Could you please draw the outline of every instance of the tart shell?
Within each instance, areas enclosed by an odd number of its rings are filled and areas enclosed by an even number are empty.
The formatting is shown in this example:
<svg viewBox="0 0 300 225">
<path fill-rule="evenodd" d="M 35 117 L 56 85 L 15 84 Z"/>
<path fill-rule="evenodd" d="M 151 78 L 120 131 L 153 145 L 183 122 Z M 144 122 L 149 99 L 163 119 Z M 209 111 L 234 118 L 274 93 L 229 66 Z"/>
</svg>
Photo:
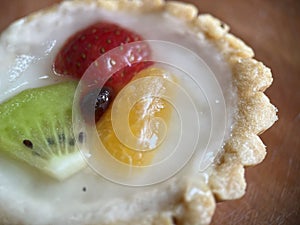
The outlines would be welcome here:
<svg viewBox="0 0 300 225">
<path fill-rule="evenodd" d="M 230 137 L 226 142 L 222 150 L 211 167 L 202 173 L 184 183 L 180 183 L 175 195 L 170 196 L 173 200 L 173 204 L 168 206 L 162 211 L 153 213 L 146 216 L 137 216 L 127 221 L 116 221 L 109 223 L 98 223 L 98 225 L 115 225 L 119 224 L 142 225 L 204 225 L 210 223 L 216 206 L 217 201 L 236 199 L 242 197 L 245 193 L 246 188 L 245 171 L 245 166 L 252 166 L 262 162 L 266 154 L 266 147 L 258 136 L 260 134 L 272 126 L 277 119 L 277 109 L 270 102 L 264 91 L 272 84 L 272 77 L 271 70 L 262 63 L 254 59 L 254 51 L 242 41 L 229 32 L 229 26 L 209 14 L 198 14 L 197 8 L 193 5 L 175 1 L 153 0 L 121 0 L 117 1 L 99 0 L 74 0 L 68 4 L 96 4 L 100 7 L 108 10 L 115 11 L 123 10 L 128 11 L 165 11 L 171 15 L 185 21 L 187 26 L 189 26 L 197 33 L 204 34 L 206 38 L 213 42 L 229 64 L 232 70 L 233 78 L 233 83 L 237 90 L 238 96 L 238 108 L 232 132 Z M 35 19 L 39 14 L 43 14 L 56 9 L 57 5 L 26 17 L 26 20 Z"/>
</svg>

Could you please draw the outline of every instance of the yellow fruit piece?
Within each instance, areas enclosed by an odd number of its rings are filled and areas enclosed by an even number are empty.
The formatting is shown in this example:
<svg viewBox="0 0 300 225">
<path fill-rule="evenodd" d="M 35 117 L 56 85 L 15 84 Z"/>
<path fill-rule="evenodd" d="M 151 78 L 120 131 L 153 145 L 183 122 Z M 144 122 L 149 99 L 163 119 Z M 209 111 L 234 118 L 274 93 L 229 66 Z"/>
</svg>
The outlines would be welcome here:
<svg viewBox="0 0 300 225">
<path fill-rule="evenodd" d="M 96 125 L 99 136 L 106 149 L 113 157 L 121 162 L 134 166 L 145 166 L 150 165 L 157 151 L 159 151 L 159 146 L 163 140 L 166 134 L 167 125 L 170 120 L 172 112 L 172 105 L 162 97 L 167 93 L 169 94 L 173 91 L 167 90 L 166 82 L 172 81 L 172 76 L 169 72 L 159 68 L 148 68 L 138 73 L 135 77 L 119 94 L 122 98 L 118 100 L 118 96 L 101 118 Z M 113 104 L 120 104 L 115 111 Z M 112 118 L 118 118 L 112 123 Z M 118 125 L 119 124 L 126 124 L 124 125 Z"/>
</svg>

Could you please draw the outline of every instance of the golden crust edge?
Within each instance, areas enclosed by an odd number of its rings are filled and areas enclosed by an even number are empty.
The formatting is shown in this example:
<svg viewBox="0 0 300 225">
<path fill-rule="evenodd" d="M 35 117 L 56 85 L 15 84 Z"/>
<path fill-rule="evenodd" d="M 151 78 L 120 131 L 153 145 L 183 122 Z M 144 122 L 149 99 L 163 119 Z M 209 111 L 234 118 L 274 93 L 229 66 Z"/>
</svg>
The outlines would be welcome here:
<svg viewBox="0 0 300 225">
<path fill-rule="evenodd" d="M 193 27 L 196 32 L 203 32 L 207 38 L 214 42 L 216 46 L 224 56 L 231 66 L 233 74 L 233 81 L 238 90 L 238 96 L 242 103 L 238 107 L 238 120 L 247 120 L 246 127 L 243 122 L 235 124 L 232 135 L 226 143 L 221 156 L 213 167 L 207 183 L 199 180 L 187 184 L 181 194 L 181 202 L 172 210 L 168 210 L 151 215 L 145 218 L 144 225 L 153 225 L 157 224 L 166 225 L 172 225 L 176 223 L 202 225 L 209 224 L 215 209 L 215 200 L 227 200 L 239 198 L 245 194 L 246 184 L 244 173 L 245 167 L 255 165 L 261 162 L 267 153 L 264 145 L 258 135 L 270 127 L 278 119 L 276 114 L 277 110 L 270 102 L 267 96 L 263 92 L 272 84 L 272 75 L 269 68 L 254 59 L 254 51 L 241 40 L 229 33 L 229 26 L 209 14 L 202 14 L 198 15 L 198 11 L 196 7 L 190 4 L 176 1 L 154 0 L 144 0 L 142 3 L 138 0 L 122 0 L 118 1 L 96 0 L 74 0 L 71 4 L 90 4 L 95 3 L 100 7 L 110 10 L 122 10 L 145 11 L 165 10 L 171 15 L 185 21 Z M 36 18 L 39 14 L 43 14 L 56 10 L 59 4 L 56 4 L 51 7 L 31 14 L 25 18 L 27 22 Z M 259 115 L 263 116 L 267 120 L 262 124 L 260 124 L 261 120 L 257 120 L 253 111 L 244 109 L 249 104 L 253 108 L 259 107 Z M 130 224 L 132 225 L 141 224 L 140 217 L 126 222 L 122 221 L 106 224 L 100 223 L 104 225 Z M 192 188 L 202 190 L 191 198 L 188 197 Z"/>
<path fill-rule="evenodd" d="M 262 63 L 254 59 L 254 51 L 241 40 L 229 33 L 229 27 L 211 15 L 206 14 L 200 15 L 196 21 L 196 26 L 207 35 L 210 39 L 214 41 L 218 49 L 222 52 L 232 69 L 234 86 L 236 87 L 239 100 L 237 116 L 237 120 L 232 131 L 232 135 L 226 143 L 222 155 L 214 166 L 209 182 L 210 187 L 215 195 L 217 200 L 228 200 L 240 198 L 245 194 L 246 184 L 243 167 L 256 165 L 262 161 L 266 154 L 266 150 L 265 146 L 258 135 L 272 126 L 277 119 L 277 108 L 271 104 L 269 99 L 263 92 L 271 85 L 273 80 L 271 70 Z M 235 171 L 235 176 L 230 175 Z"/>
</svg>

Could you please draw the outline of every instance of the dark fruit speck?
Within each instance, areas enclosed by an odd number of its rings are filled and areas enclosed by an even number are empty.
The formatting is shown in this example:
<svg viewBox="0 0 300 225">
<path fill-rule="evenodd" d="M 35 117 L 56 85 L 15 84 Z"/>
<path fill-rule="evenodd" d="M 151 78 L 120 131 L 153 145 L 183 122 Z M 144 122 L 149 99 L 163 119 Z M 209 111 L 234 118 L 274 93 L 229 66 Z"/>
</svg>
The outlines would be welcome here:
<svg viewBox="0 0 300 225">
<path fill-rule="evenodd" d="M 107 87 L 103 87 L 100 92 L 97 98 L 95 106 L 95 120 L 98 121 L 101 117 L 104 112 L 105 112 L 112 100 L 113 96 L 113 91 L 111 88 Z"/>
<path fill-rule="evenodd" d="M 83 97 L 80 103 L 81 110 L 86 121 L 90 123 L 96 122 L 100 119 L 103 114 L 107 109 L 108 108 L 110 103 L 111 103 L 114 96 L 113 89 L 105 86 L 99 91 L 98 89 L 91 92 L 83 96 Z M 88 111 L 91 109 L 90 105 L 94 105 L 94 118 L 90 118 L 91 116 L 90 112 Z M 95 98 L 96 94 L 97 96 L 95 100 Z M 94 93 L 97 92 L 98 94 Z"/>
</svg>

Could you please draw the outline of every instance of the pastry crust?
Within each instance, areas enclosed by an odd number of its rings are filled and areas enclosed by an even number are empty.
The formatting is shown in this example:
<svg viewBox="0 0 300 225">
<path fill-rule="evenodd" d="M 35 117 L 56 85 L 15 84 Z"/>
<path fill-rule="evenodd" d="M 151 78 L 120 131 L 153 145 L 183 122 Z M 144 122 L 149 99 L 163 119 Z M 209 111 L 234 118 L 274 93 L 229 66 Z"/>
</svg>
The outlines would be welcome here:
<svg viewBox="0 0 300 225">
<path fill-rule="evenodd" d="M 209 224 L 215 209 L 216 201 L 234 199 L 242 197 L 245 194 L 246 184 L 244 173 L 245 169 L 244 167 L 258 164 L 263 160 L 266 154 L 266 150 L 264 145 L 258 135 L 270 127 L 277 120 L 276 109 L 270 102 L 267 96 L 263 92 L 272 84 L 272 75 L 270 69 L 254 59 L 254 55 L 253 50 L 242 41 L 236 37 L 229 33 L 229 26 L 209 14 L 199 15 L 196 7 L 192 5 L 173 1 L 155 0 L 121 0 L 117 1 L 99 0 L 74 0 L 68 4 L 96 4 L 100 7 L 114 11 L 122 10 L 131 11 L 165 11 L 171 15 L 185 21 L 195 32 L 204 34 L 207 39 L 211 40 L 225 58 L 232 68 L 233 80 L 234 85 L 237 89 L 238 97 L 238 111 L 235 120 L 234 128 L 230 137 L 226 142 L 223 150 L 213 165 L 202 174 L 187 180 L 179 189 L 175 196 L 174 203 L 162 211 L 151 214 L 142 217 L 137 216 L 127 221 L 115 221 L 111 223 L 100 223 L 97 225 L 114 225 L 118 224 L 143 225 L 177 225 L 181 224 L 186 225 L 200 225 Z M 55 6 L 46 10 L 33 14 L 25 19 L 29 20 L 33 19 L 37 16 L 56 9 Z"/>
</svg>

